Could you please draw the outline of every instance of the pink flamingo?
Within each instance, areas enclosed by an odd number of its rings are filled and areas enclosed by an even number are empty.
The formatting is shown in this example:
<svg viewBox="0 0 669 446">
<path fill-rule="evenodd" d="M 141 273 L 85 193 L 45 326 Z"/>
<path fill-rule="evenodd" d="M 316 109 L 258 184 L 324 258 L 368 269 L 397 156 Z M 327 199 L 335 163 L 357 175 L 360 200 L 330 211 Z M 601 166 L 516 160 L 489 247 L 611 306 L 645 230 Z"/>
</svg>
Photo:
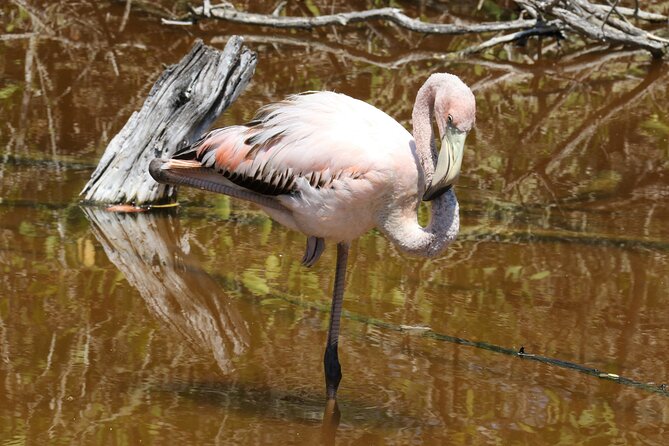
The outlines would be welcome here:
<svg viewBox="0 0 669 446">
<path fill-rule="evenodd" d="M 350 242 L 376 226 L 405 253 L 429 257 L 439 255 L 455 238 L 459 229 L 459 207 L 452 186 L 459 174 L 466 135 L 475 123 L 475 100 L 471 91 L 457 76 L 450 74 L 432 74 L 418 92 L 413 111 L 413 137 L 397 122 L 380 110 L 364 102 L 333 92 L 314 92 L 291 96 L 284 100 L 261 108 L 252 121 L 246 124 L 213 130 L 169 160 L 154 159 L 150 165 L 150 174 L 160 183 L 193 186 L 254 202 L 281 224 L 307 235 L 306 251 L 301 263 L 311 267 L 323 252 L 326 240 L 337 243 L 337 259 L 329 329 L 324 358 L 327 399 L 335 399 L 341 376 L 337 350 L 348 251 Z M 427 227 L 421 227 L 416 219 L 420 200 L 432 200 L 431 220 Z M 434 140 L 433 121 L 437 126 L 441 139 L 441 150 L 437 153 Z"/>
</svg>

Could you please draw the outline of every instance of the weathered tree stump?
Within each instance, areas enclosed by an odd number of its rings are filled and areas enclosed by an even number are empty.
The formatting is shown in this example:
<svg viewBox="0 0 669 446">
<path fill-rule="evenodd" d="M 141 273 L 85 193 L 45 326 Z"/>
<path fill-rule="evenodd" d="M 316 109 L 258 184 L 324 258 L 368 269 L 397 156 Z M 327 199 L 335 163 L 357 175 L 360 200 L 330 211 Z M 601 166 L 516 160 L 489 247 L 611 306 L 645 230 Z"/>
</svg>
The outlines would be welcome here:
<svg viewBox="0 0 669 446">
<path fill-rule="evenodd" d="M 199 39 L 190 51 L 179 63 L 167 68 L 154 85 L 140 111 L 133 113 L 123 128 L 110 142 L 93 174 L 81 193 L 85 204 L 132 204 L 137 206 L 170 202 L 175 199 L 176 189 L 172 186 L 156 183 L 148 173 L 149 162 L 155 158 L 172 156 L 178 148 L 197 139 L 241 93 L 253 75 L 256 63 L 256 54 L 244 46 L 242 38 L 233 35 L 223 51 L 205 45 Z"/>
</svg>

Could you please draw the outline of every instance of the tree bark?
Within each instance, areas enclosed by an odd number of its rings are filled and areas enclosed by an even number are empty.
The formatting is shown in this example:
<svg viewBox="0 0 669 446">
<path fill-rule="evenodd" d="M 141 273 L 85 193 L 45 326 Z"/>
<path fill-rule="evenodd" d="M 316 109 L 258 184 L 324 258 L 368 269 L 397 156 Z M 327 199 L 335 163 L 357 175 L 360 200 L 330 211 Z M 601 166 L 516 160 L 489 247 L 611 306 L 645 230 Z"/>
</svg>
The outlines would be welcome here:
<svg viewBox="0 0 669 446">
<path fill-rule="evenodd" d="M 170 157 L 180 147 L 196 140 L 241 93 L 253 75 L 256 63 L 256 54 L 245 47 L 241 38 L 233 35 L 222 52 L 197 41 L 191 50 L 178 64 L 168 67 L 155 83 L 140 111 L 133 113 L 123 128 L 110 142 L 93 174 L 81 193 L 85 204 L 131 204 L 138 206 L 171 202 L 175 199 L 176 189 L 172 186 L 156 183 L 148 173 L 148 165 L 153 158 Z"/>
</svg>

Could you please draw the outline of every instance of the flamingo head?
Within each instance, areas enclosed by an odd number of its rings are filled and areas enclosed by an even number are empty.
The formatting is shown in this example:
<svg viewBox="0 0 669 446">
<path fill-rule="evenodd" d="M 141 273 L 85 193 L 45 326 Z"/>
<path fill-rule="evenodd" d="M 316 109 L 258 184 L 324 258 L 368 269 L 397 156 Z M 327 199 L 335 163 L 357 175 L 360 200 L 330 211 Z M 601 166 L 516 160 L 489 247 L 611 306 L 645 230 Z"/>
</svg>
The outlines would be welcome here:
<svg viewBox="0 0 669 446">
<path fill-rule="evenodd" d="M 433 74 L 427 82 L 434 81 L 434 116 L 441 138 L 441 146 L 432 180 L 422 199 L 428 201 L 434 199 L 450 189 L 459 176 L 463 156 L 465 139 L 468 133 L 474 125 L 476 114 L 476 105 L 474 96 L 469 87 L 456 76 L 451 74 Z"/>
</svg>

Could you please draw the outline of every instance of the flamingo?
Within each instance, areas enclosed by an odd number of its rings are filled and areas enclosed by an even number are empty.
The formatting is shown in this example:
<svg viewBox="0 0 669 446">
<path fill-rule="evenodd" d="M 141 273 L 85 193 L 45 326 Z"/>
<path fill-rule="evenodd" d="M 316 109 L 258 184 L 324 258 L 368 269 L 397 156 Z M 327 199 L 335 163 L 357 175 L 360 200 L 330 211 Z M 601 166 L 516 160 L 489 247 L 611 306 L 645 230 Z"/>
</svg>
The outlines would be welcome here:
<svg viewBox="0 0 669 446">
<path fill-rule="evenodd" d="M 412 115 L 413 136 L 400 124 L 382 111 L 367 103 L 336 92 L 309 92 L 290 96 L 283 101 L 263 106 L 249 123 L 213 130 L 168 160 L 153 159 L 148 170 L 158 183 L 192 186 L 257 203 L 274 220 L 307 236 L 306 249 L 301 263 L 308 267 L 313 266 L 325 249 L 325 240 L 337 246 L 336 267 L 328 334 L 324 357 L 324 371 L 327 400 L 335 400 L 342 374 L 338 356 L 338 342 L 345 284 L 346 266 L 350 243 L 375 226 L 403 252 L 424 257 L 436 257 L 454 240 L 459 230 L 459 206 L 452 186 L 459 176 L 466 136 L 475 123 L 475 98 L 468 86 L 453 74 L 437 73 L 430 76 L 418 91 Z M 417 211 L 421 200 L 432 201 L 430 223 L 424 228 L 417 221 Z M 435 148 L 433 122 L 437 126 L 441 141 L 440 152 Z"/>
</svg>

